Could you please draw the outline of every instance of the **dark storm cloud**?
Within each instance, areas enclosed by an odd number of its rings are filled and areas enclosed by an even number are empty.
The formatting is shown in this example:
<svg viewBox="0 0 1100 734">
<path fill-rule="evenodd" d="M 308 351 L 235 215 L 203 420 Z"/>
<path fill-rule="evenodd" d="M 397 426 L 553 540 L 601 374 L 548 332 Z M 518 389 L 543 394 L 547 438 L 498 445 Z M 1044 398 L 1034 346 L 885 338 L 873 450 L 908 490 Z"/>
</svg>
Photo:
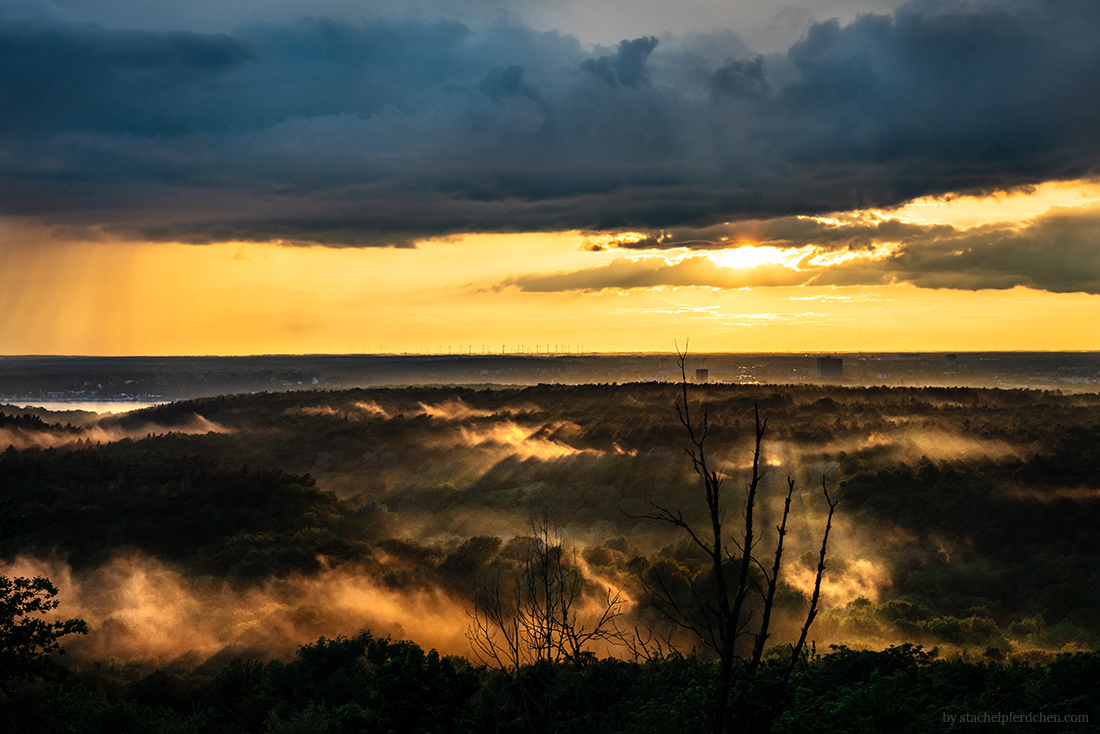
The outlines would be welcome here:
<svg viewBox="0 0 1100 734">
<path fill-rule="evenodd" d="M 632 40 L 622 40 L 615 54 L 585 60 L 581 66 L 609 84 L 636 87 L 647 81 L 646 61 L 659 42 L 657 38 L 651 36 Z"/>
<path fill-rule="evenodd" d="M 790 216 L 764 220 L 749 220 L 730 222 L 699 228 L 670 228 L 649 233 L 636 240 L 617 243 L 616 247 L 633 250 L 687 248 L 698 250 L 730 248 L 750 244 L 784 248 L 811 245 L 830 250 L 869 250 L 886 243 L 903 243 L 912 239 L 924 240 L 930 235 L 954 233 L 955 229 L 947 225 L 930 226 L 907 223 L 894 219 L 870 219 L 850 218 L 840 226 L 825 224 L 815 218 Z"/>
<path fill-rule="evenodd" d="M 1100 163 L 1100 5 L 1090 1 L 950 2 L 911 2 L 892 16 L 863 15 L 850 24 L 819 23 L 786 54 L 752 58 L 730 32 L 661 40 L 649 36 L 590 50 L 569 36 L 502 23 L 478 27 L 449 22 L 310 20 L 243 27 L 226 34 L 117 30 L 44 16 L 0 17 L 0 215 L 30 216 L 49 223 L 165 240 L 278 239 L 339 245 L 403 244 L 419 238 L 466 231 L 662 229 L 894 204 L 919 195 L 1001 189 L 1050 179 L 1095 175 Z"/>
<path fill-rule="evenodd" d="M 1082 292 L 1100 294 L 1100 210 L 1082 214 L 1066 212 L 1050 214 L 1019 230 L 967 231 L 955 237 L 931 237 L 928 244 L 916 242 L 902 248 L 885 266 L 895 271 L 896 277 L 922 287 L 939 288 L 1010 288 L 1018 285 L 1055 292 Z"/>
<path fill-rule="evenodd" d="M 772 265 L 743 269 L 723 267 L 703 257 L 688 257 L 671 262 L 662 257 L 622 258 L 604 266 L 579 271 L 518 276 L 501 285 L 533 292 L 623 290 L 635 288 L 691 286 L 717 288 L 795 285 L 865 285 L 907 283 L 920 287 L 970 290 L 1024 287 L 1055 292 L 1079 292 L 1100 294 L 1100 209 L 1055 211 L 1035 219 L 1024 226 L 990 225 L 961 230 L 947 225 L 921 225 L 890 220 L 868 223 L 857 221 L 839 224 L 794 218 L 723 226 L 697 232 L 681 231 L 641 241 L 636 245 L 657 244 L 665 248 L 673 243 L 703 251 L 712 250 L 727 237 L 723 248 L 754 240 L 751 235 L 763 235 L 756 242 L 803 251 L 796 268 Z M 820 252 L 865 255 L 833 263 L 814 258 Z"/>
</svg>

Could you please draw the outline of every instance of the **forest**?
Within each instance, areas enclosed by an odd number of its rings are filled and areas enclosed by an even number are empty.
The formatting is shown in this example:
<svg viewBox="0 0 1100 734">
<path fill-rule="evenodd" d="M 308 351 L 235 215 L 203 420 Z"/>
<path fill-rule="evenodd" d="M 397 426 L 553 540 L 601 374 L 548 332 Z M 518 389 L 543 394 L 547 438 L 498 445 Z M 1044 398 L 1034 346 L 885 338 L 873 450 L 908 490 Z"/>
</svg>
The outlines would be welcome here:
<svg viewBox="0 0 1100 734">
<path fill-rule="evenodd" d="M 7 583 L 1 625 L 0 716 L 19 728 L 55 731 L 302 732 L 999 731 L 1088 731 L 1100 718 L 1100 418 L 1100 395 L 1000 389 L 684 384 L 656 382 L 504 388 L 424 387 L 274 392 L 199 398 L 113 416 L 0 408 L 0 574 Z M 730 643 L 741 676 L 719 721 L 712 715 L 723 655 L 715 643 L 714 560 L 687 529 L 709 528 L 712 521 L 681 412 L 685 394 L 695 428 L 706 422 L 706 460 L 721 494 L 722 548 L 730 573 L 771 594 L 745 611 L 746 626 L 770 617 L 770 633 Z M 738 553 L 748 487 L 756 487 L 751 553 Z M 18 609 L 19 580 L 50 580 L 34 594 L 42 609 Z M 18 632 L 35 621 L 46 640 L 33 649 L 14 646 Z M 768 574 L 780 525 L 783 571 Z M 56 643 L 39 619 L 55 620 Z M 767 425 L 756 445 L 757 414 Z"/>
</svg>

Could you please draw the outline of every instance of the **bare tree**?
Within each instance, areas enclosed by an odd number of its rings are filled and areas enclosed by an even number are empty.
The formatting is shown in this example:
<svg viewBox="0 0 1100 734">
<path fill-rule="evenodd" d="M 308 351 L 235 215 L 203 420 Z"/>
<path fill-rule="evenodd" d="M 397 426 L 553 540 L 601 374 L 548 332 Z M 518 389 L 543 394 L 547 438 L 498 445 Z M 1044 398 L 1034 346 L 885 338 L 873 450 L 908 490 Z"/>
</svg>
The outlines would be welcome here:
<svg viewBox="0 0 1100 734">
<path fill-rule="evenodd" d="M 505 670 L 515 671 L 538 662 L 583 664 L 594 642 L 615 642 L 621 635 L 614 624 L 626 606 L 621 593 L 606 589 L 605 598 L 586 609 L 584 579 L 573 547 L 567 552 L 561 539 L 544 519 L 532 521 L 533 536 L 527 539 L 524 559 L 510 577 L 499 573 L 493 583 L 478 594 L 467 635 L 475 654 L 482 663 Z"/>
<path fill-rule="evenodd" d="M 597 642 L 619 643 L 623 636 L 615 624 L 625 605 L 621 593 L 607 588 L 604 599 L 586 604 L 585 581 L 573 547 L 567 552 L 560 536 L 554 532 L 545 516 L 540 520 L 532 520 L 532 537 L 526 539 L 524 558 L 511 575 L 498 574 L 494 582 L 478 594 L 467 633 L 474 654 L 482 663 L 511 673 L 517 688 L 522 713 L 531 731 L 551 734 L 558 729 L 555 684 L 555 668 L 559 663 L 582 667 L 593 655 L 590 647 Z"/>
<path fill-rule="evenodd" d="M 755 556 L 758 544 L 756 512 L 761 479 L 761 448 L 768 421 L 761 421 L 758 407 L 754 409 L 755 435 L 751 476 L 747 484 L 742 521 L 735 536 L 725 526 L 722 476 L 709 464 L 706 445 L 710 427 L 705 409 L 700 420 L 693 417 L 688 397 L 687 348 L 682 352 L 677 348 L 682 392 L 675 409 L 692 445 L 686 451 L 703 485 L 709 528 L 697 529 L 681 511 L 651 503 L 655 513 L 641 516 L 679 527 L 708 558 L 710 586 L 704 588 L 693 579 L 688 580 L 693 603 L 688 604 L 659 569 L 642 580 L 652 604 L 669 622 L 689 632 L 716 655 L 719 673 L 709 729 L 715 734 L 746 729 L 753 725 L 745 718 L 750 706 L 749 691 L 758 674 L 770 634 L 777 588 L 781 574 L 787 526 L 795 484 L 789 477 L 770 570 Z M 828 509 L 813 592 L 799 639 L 791 648 L 778 685 L 756 726 L 766 730 L 778 711 L 778 702 L 804 647 L 809 629 L 816 617 L 829 535 L 837 501 L 831 498 L 823 480 L 823 490 Z"/>
</svg>

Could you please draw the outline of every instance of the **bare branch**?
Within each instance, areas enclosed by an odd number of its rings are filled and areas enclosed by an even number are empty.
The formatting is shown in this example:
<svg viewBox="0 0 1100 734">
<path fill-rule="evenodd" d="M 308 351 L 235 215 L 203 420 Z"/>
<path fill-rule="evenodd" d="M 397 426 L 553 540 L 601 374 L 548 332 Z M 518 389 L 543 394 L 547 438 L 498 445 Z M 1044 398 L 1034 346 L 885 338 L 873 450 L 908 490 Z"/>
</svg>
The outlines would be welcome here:
<svg viewBox="0 0 1100 734">
<path fill-rule="evenodd" d="M 622 636 L 615 624 L 626 606 L 621 593 L 607 589 L 604 602 L 594 616 L 581 614 L 580 601 L 584 595 L 584 583 L 575 549 L 571 549 L 571 560 L 559 536 L 553 532 L 546 516 L 531 522 L 533 536 L 529 539 L 523 564 L 517 569 L 508 585 L 502 583 L 501 575 L 478 595 L 467 634 L 475 657 L 484 664 L 515 672 L 521 668 L 539 662 L 571 662 L 580 666 L 587 657 L 589 645 L 598 641 L 617 642 Z"/>
<path fill-rule="evenodd" d="M 716 652 L 719 664 L 717 688 L 711 715 L 712 734 L 725 734 L 730 723 L 744 723 L 747 710 L 760 704 L 753 701 L 750 691 L 768 643 L 785 548 L 785 542 L 795 483 L 789 478 L 770 569 L 756 556 L 758 547 L 764 540 L 756 530 L 757 504 L 766 464 L 763 460 L 763 442 L 769 422 L 760 415 L 759 406 L 754 406 L 754 439 L 751 475 L 746 487 L 741 525 L 733 535 L 725 527 L 722 476 L 710 466 L 705 444 L 710 431 L 710 417 L 704 407 L 700 418 L 693 416 L 688 387 L 687 346 L 682 352 L 677 345 L 676 352 L 681 375 L 680 392 L 675 404 L 676 415 L 687 434 L 689 445 L 685 449 L 693 471 L 700 478 L 710 527 L 704 532 L 688 523 L 683 513 L 653 503 L 654 513 L 635 517 L 658 520 L 683 530 L 694 545 L 707 555 L 713 589 L 696 584 L 697 575 L 687 574 L 687 590 L 671 590 L 663 570 L 653 567 L 641 580 L 653 606 L 673 627 L 692 632 L 702 645 Z M 775 697 L 763 710 L 771 717 L 789 679 L 790 672 L 802 652 L 808 631 L 816 616 L 826 550 L 835 504 L 825 491 L 829 510 L 810 609 Z M 747 658 L 738 657 L 738 640 L 751 634 L 751 651 Z M 636 634 L 633 644 L 635 651 L 648 649 Z M 739 687 L 735 702 L 730 701 L 735 682 Z"/>
<path fill-rule="evenodd" d="M 823 477 L 822 487 L 828 508 L 826 527 L 823 534 L 813 592 L 805 623 L 802 627 L 798 641 L 792 648 L 791 655 L 784 670 L 780 686 L 780 690 L 784 689 L 789 681 L 790 677 L 800 658 L 809 629 L 817 615 L 821 584 L 824 573 L 827 548 L 833 517 L 839 500 L 833 500 L 829 495 L 826 483 Z M 779 699 L 778 695 L 772 702 L 769 708 L 768 717 L 769 722 L 773 719 L 778 709 Z"/>
</svg>

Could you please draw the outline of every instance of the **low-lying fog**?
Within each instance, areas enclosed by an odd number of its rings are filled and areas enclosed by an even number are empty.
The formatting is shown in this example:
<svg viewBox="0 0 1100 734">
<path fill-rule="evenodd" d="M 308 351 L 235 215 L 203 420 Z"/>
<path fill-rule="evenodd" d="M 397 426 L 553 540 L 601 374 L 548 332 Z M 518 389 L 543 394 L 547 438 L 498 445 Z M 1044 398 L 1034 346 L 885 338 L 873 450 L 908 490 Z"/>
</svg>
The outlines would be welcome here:
<svg viewBox="0 0 1100 734">
<path fill-rule="evenodd" d="M 659 567 L 704 584 L 709 572 L 681 528 L 646 518 L 670 507 L 694 528 L 707 528 L 702 489 L 684 449 L 690 444 L 675 411 L 675 385 L 488 390 L 424 389 L 275 394 L 204 400 L 97 418 L 77 426 L 9 418 L 0 424 L 0 442 L 13 450 L 98 451 L 113 443 L 115 457 L 141 445 L 148 451 L 205 453 L 228 471 L 241 464 L 309 475 L 319 489 L 336 493 L 354 515 L 370 514 L 358 556 L 316 553 L 313 568 L 249 578 L 219 577 L 128 544 L 106 551 L 91 566 L 66 555 L 63 537 L 52 555 L 16 553 L 0 571 L 8 575 L 48 575 L 61 589 L 61 615 L 85 618 L 91 634 L 66 644 L 75 660 L 118 659 L 161 664 L 180 657 L 193 662 L 243 655 L 286 655 L 303 642 L 367 628 L 457 655 L 469 654 L 470 613 L 480 588 L 517 568 L 509 549 L 542 517 L 585 579 L 584 604 L 596 615 L 608 593 L 621 595 L 623 633 L 652 629 L 690 649 L 692 643 L 647 606 L 643 577 Z M 753 405 L 769 420 L 763 448 L 765 473 L 757 514 L 758 558 L 769 565 L 787 476 L 796 482 L 782 582 L 790 590 L 779 613 L 776 643 L 795 633 L 813 588 L 825 508 L 822 484 L 839 500 L 822 588 L 823 612 L 812 636 L 818 643 L 879 646 L 914 638 L 924 643 L 965 646 L 970 638 L 937 633 L 936 620 L 994 619 L 994 642 L 1017 652 L 1053 645 L 1057 640 L 1010 626 L 1035 617 L 1040 601 L 980 589 L 1013 567 L 980 528 L 982 508 L 969 520 L 922 513 L 948 503 L 961 477 L 978 477 L 991 514 L 1070 503 L 1095 513 L 1100 489 L 1073 476 L 1038 483 L 1029 478 L 1028 462 L 1051 450 L 1036 421 L 1088 422 L 1100 407 L 1100 399 L 991 391 L 941 392 L 709 386 L 691 389 L 697 421 L 708 413 L 708 460 L 723 476 L 725 536 L 732 549 L 740 538 L 744 491 L 750 471 Z M 903 602 L 923 609 L 904 624 L 891 617 Z M 334 533 L 315 516 L 295 533 Z M 950 590 L 963 578 L 972 579 L 973 600 Z M 608 647 L 600 653 L 627 655 L 629 649 Z M 1091 622 L 1079 620 L 1073 629 L 1088 632 Z"/>
</svg>

